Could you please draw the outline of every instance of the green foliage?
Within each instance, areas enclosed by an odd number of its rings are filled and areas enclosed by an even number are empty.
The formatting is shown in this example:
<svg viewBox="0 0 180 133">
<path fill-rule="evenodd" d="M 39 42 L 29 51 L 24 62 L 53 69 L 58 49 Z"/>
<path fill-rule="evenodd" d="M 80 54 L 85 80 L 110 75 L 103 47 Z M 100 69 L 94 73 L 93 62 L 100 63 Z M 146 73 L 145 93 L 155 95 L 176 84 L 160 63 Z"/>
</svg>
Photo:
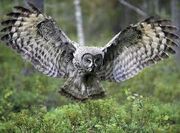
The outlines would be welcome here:
<svg viewBox="0 0 180 133">
<path fill-rule="evenodd" d="M 136 94 L 132 95 L 127 96 L 126 104 L 120 104 L 114 99 L 109 99 L 92 101 L 88 101 L 84 103 L 77 103 L 66 105 L 62 107 L 59 107 L 48 112 L 45 107 L 38 108 L 34 108 L 31 110 L 23 110 L 18 113 L 12 113 L 10 120 L 0 124 L 0 131 L 5 132 L 15 131 L 16 132 L 42 132 L 53 133 L 60 132 L 64 133 L 71 132 L 80 132 L 84 133 L 89 132 L 125 132 L 143 132 L 141 133 L 148 132 L 179 132 L 179 126 L 180 118 L 179 114 L 180 112 L 175 104 L 160 104 L 158 101 L 146 98 L 140 95 L 140 96 Z"/>
</svg>

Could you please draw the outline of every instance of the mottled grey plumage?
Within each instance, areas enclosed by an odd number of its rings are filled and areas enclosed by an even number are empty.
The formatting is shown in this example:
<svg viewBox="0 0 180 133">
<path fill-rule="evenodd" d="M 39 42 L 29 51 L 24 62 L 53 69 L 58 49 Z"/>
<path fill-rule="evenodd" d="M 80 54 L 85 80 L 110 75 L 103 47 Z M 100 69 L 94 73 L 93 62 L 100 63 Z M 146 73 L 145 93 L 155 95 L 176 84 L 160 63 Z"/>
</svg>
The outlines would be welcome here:
<svg viewBox="0 0 180 133">
<path fill-rule="evenodd" d="M 22 55 L 22 57 L 31 62 L 36 69 L 45 74 L 52 77 L 58 77 L 67 78 L 66 82 L 60 91 L 61 93 L 75 98 L 81 100 L 87 99 L 91 97 L 93 98 L 97 96 L 104 96 L 104 91 L 99 82 L 102 80 L 108 80 L 118 82 L 123 81 L 135 76 L 137 74 L 145 67 L 155 63 L 163 58 L 167 58 L 169 53 L 175 54 L 174 46 L 178 47 L 177 40 L 180 38 L 172 32 L 177 29 L 167 20 L 161 20 L 153 18 L 149 18 L 134 25 L 131 25 L 119 33 L 103 48 L 81 46 L 68 38 L 60 28 L 58 28 L 54 20 L 50 17 L 44 15 L 32 5 L 30 5 L 32 9 L 27 9 L 23 7 L 15 7 L 16 11 L 8 14 L 9 19 L 0 23 L 6 27 L 0 31 L 4 33 L 0 40 L 7 42 L 7 45 Z"/>
</svg>

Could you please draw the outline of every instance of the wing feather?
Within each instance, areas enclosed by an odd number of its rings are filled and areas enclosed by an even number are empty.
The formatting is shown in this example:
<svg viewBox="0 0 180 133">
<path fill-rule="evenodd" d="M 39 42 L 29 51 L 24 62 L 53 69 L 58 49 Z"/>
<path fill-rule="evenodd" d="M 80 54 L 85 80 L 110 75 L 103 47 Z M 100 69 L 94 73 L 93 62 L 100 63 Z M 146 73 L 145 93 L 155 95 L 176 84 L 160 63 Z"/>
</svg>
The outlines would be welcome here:
<svg viewBox="0 0 180 133">
<path fill-rule="evenodd" d="M 6 15 L 10 18 L 0 23 L 5 27 L 0 31 L 4 33 L 0 39 L 8 44 L 7 45 L 22 55 L 23 58 L 31 62 L 34 66 L 36 68 L 43 73 L 49 76 L 56 77 L 66 77 L 70 73 L 69 69 L 73 70 L 72 60 L 75 49 L 74 43 L 66 36 L 62 30 L 58 28 L 56 24 L 52 18 L 44 15 L 36 8 L 32 5 L 29 6 L 33 9 L 27 9 L 23 7 L 17 6 L 15 7 L 15 11 Z"/>
<path fill-rule="evenodd" d="M 178 42 L 179 38 L 179 36 L 174 33 L 173 32 L 177 30 L 177 28 L 171 25 L 169 20 L 162 20 L 153 18 L 149 18 L 145 20 L 134 25 L 131 25 L 121 32 L 116 35 L 103 49 L 105 54 L 104 59 L 104 64 L 101 69 L 101 70 L 98 74 L 101 79 L 103 80 L 107 80 L 114 81 L 118 82 L 126 80 L 135 76 L 147 66 L 154 64 L 163 59 L 169 57 L 169 54 L 175 54 L 175 48 L 173 47 L 177 47 L 179 46 Z"/>
</svg>

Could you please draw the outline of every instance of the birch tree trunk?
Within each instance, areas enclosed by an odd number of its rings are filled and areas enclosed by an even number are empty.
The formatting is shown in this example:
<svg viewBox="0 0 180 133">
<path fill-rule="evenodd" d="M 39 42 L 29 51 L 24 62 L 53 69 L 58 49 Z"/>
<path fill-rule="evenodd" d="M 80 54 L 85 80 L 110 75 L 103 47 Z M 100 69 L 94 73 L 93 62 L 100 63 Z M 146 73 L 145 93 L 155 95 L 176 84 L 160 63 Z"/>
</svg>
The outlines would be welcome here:
<svg viewBox="0 0 180 133">
<path fill-rule="evenodd" d="M 178 32 L 177 33 L 180 37 L 180 0 L 172 0 L 171 3 L 171 7 L 172 21 L 174 25 L 178 27 Z M 176 58 L 179 63 L 180 63 L 180 48 L 177 48 L 177 54 Z M 180 44 L 180 41 L 179 42 Z"/>
<path fill-rule="evenodd" d="M 83 24 L 82 15 L 80 3 L 80 0 L 74 0 L 75 10 L 76 24 L 78 38 L 78 42 L 82 45 L 84 45 L 85 41 L 84 37 Z"/>
<path fill-rule="evenodd" d="M 171 3 L 171 8 L 172 18 L 173 24 L 177 26 L 179 29 L 180 27 L 180 0 L 172 0 Z M 180 29 L 178 33 L 179 33 L 180 36 Z"/>
<path fill-rule="evenodd" d="M 28 6 L 28 2 L 32 4 L 42 12 L 43 12 L 44 8 L 44 0 L 24 0 L 25 6 Z"/>
</svg>

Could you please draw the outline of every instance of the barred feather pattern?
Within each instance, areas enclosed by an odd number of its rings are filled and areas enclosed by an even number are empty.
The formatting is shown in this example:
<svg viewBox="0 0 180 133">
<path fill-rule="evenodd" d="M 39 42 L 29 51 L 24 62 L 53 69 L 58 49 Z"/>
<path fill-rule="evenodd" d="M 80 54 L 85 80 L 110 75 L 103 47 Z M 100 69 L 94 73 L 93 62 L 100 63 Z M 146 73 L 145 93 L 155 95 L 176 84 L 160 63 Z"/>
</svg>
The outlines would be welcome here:
<svg viewBox="0 0 180 133">
<path fill-rule="evenodd" d="M 21 54 L 24 59 L 29 61 L 33 64 L 36 69 L 45 74 L 52 77 L 64 77 L 68 76 L 69 72 L 74 70 L 72 63 L 73 53 L 75 49 L 73 42 L 66 36 L 60 28 L 58 28 L 56 24 L 52 18 L 44 15 L 36 8 L 31 4 L 31 9 L 27 9 L 19 6 L 15 7 L 15 11 L 8 14 L 9 18 L 1 23 L 5 27 L 0 31 L 5 34 L 1 38 L 1 40 L 6 42 L 8 46 L 15 50 L 17 52 Z"/>
<path fill-rule="evenodd" d="M 170 21 L 168 20 L 161 20 L 153 18 L 149 18 L 145 20 L 134 25 L 131 25 L 121 32 L 116 35 L 103 49 L 105 53 L 104 61 L 104 65 L 102 66 L 101 70 L 98 74 L 101 79 L 103 80 L 107 80 L 119 82 L 126 80 L 135 76 L 147 66 L 149 66 L 169 56 L 169 54 L 174 54 L 175 52 L 175 47 L 178 47 L 179 39 L 179 37 L 173 32 L 178 29 L 177 28 L 171 25 Z"/>
</svg>

